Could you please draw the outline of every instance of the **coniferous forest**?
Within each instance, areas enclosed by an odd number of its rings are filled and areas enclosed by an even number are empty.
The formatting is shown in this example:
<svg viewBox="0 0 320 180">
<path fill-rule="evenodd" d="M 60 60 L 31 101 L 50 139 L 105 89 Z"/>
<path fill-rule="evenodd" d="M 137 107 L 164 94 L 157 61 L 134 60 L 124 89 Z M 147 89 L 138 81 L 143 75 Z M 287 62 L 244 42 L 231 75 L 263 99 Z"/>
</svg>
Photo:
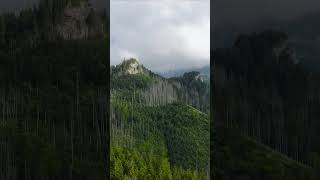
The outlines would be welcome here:
<svg viewBox="0 0 320 180">
<path fill-rule="evenodd" d="M 120 64 L 110 66 L 108 49 L 110 39 L 108 33 L 109 18 L 105 9 L 94 9 L 89 0 L 41 0 L 31 8 L 0 14 L 0 180 L 43 180 L 148 179 L 183 180 L 187 179 L 250 180 L 320 180 L 320 146 L 319 137 L 320 77 L 319 73 L 302 62 L 299 52 L 312 56 L 303 44 L 303 49 L 299 49 L 299 41 L 295 41 L 294 48 L 287 33 L 279 31 L 267 31 L 239 35 L 230 48 L 217 48 L 212 50 L 211 77 L 204 78 L 201 73 L 194 71 L 186 72 L 176 77 L 164 77 L 148 69 L 135 58 L 124 59 Z"/>
<path fill-rule="evenodd" d="M 71 179 L 107 179 L 108 154 L 107 156 L 109 134 L 108 129 L 108 82 L 107 75 L 109 71 L 107 62 L 108 58 L 106 28 L 107 22 L 106 13 L 94 10 L 88 1 L 82 0 L 42 0 L 32 8 L 23 10 L 19 12 L 5 13 L 0 15 L 0 93 L 1 101 L 0 106 L 1 110 L 0 127 L 0 179 L 20 180 Z"/>
<path fill-rule="evenodd" d="M 288 42 L 289 37 L 286 33 L 275 31 L 265 31 L 260 33 L 245 34 L 238 37 L 231 48 L 213 50 L 213 67 L 212 74 L 213 94 L 212 99 L 214 120 L 211 126 L 212 149 L 211 157 L 214 164 L 211 168 L 212 175 L 218 179 L 246 179 L 251 180 L 260 179 L 291 179 L 319 179 L 319 117 L 319 74 L 311 72 L 300 62 L 299 56 Z"/>
<path fill-rule="evenodd" d="M 147 69 L 135 59 L 126 59 L 121 64 L 111 67 L 111 142 L 110 167 L 111 179 L 190 179 L 209 179 L 209 99 L 209 81 L 204 81 L 199 78 L 199 72 L 193 72 L 185 73 L 182 77 L 170 78 L 165 78 Z"/>
</svg>

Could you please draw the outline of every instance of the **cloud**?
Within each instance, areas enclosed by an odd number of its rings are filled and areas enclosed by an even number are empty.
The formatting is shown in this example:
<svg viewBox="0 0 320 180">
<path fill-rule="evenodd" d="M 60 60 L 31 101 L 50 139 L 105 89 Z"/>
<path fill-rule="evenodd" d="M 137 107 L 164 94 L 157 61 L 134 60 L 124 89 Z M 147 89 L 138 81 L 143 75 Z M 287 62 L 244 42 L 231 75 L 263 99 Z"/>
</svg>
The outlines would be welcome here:
<svg viewBox="0 0 320 180">
<path fill-rule="evenodd" d="M 121 59 L 126 59 L 127 57 L 131 57 L 136 59 L 140 59 L 138 55 L 133 52 L 127 51 L 128 50 L 118 49 L 118 54 L 119 54 Z"/>
<path fill-rule="evenodd" d="M 171 69 L 182 68 L 198 67 L 209 64 L 210 58 L 210 13 L 209 0 L 191 0 L 187 1 L 171 0 L 164 0 L 158 1 L 152 0 L 146 1 L 137 1 L 111 0 L 110 14 L 111 52 L 111 64 L 115 64 L 119 63 L 124 55 L 130 56 L 130 55 L 138 57 L 143 64 L 154 71 L 163 71 Z"/>
<path fill-rule="evenodd" d="M 212 5 L 213 13 L 213 17 L 215 24 L 222 25 L 230 24 L 235 25 L 240 25 L 245 26 L 253 24 L 258 24 L 262 21 L 284 20 L 288 20 L 303 16 L 309 13 L 314 13 L 320 11 L 320 0 L 240 0 L 215 0 Z"/>
</svg>

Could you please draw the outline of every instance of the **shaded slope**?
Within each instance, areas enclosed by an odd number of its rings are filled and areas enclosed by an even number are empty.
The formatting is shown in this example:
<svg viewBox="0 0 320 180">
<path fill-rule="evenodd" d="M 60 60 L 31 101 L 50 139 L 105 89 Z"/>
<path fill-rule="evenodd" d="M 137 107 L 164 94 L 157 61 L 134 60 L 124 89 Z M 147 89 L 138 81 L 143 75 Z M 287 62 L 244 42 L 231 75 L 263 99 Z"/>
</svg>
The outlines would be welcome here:
<svg viewBox="0 0 320 180">
<path fill-rule="evenodd" d="M 61 42 L 44 43 L 36 48 L 24 49 L 19 53 L 12 54 L 5 51 L 0 52 L 1 73 L 0 77 L 1 117 L 0 140 L 3 146 L 0 146 L 0 156 L 3 165 L 0 171 L 0 179 L 6 179 L 11 176 L 15 179 L 71 179 L 71 177 L 78 179 L 99 179 L 107 177 L 104 169 L 107 165 L 107 158 L 103 158 L 102 152 L 106 151 L 106 146 L 108 139 L 108 128 L 105 120 L 108 115 L 107 107 L 107 78 L 103 78 L 107 72 L 106 61 L 107 54 L 104 46 L 106 42 L 98 41 L 65 41 Z"/>
<path fill-rule="evenodd" d="M 303 180 L 318 179 L 313 176 L 314 170 L 310 167 L 293 160 L 281 153 L 277 152 L 270 148 L 256 141 L 251 138 L 239 135 L 239 131 L 235 129 L 221 129 L 214 139 L 214 164 L 211 169 L 217 179 L 225 180 L 229 179 L 238 180 L 242 179 L 251 180 Z"/>
<path fill-rule="evenodd" d="M 258 141 L 269 146 L 278 151 L 283 153 L 296 160 L 308 164 L 312 164 L 312 152 L 319 152 L 319 143 L 317 139 L 319 136 L 319 93 L 319 78 L 313 74 L 304 69 L 292 48 L 288 45 L 288 41 L 285 34 L 281 32 L 268 31 L 260 34 L 245 35 L 238 38 L 233 48 L 213 51 L 215 61 L 214 74 L 214 91 L 213 91 L 215 110 L 215 127 L 235 127 L 239 128 L 242 134 L 252 137 Z"/>
</svg>

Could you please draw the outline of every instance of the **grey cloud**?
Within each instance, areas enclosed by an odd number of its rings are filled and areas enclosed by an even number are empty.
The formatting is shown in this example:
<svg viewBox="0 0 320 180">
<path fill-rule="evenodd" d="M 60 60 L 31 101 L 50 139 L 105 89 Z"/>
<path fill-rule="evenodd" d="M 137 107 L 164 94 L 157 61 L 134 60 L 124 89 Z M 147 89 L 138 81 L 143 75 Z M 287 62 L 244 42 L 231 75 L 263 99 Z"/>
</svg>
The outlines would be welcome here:
<svg viewBox="0 0 320 180">
<path fill-rule="evenodd" d="M 137 56 L 138 59 L 149 68 L 156 71 L 161 71 L 170 69 L 194 67 L 202 66 L 209 63 L 209 40 L 210 36 L 209 11 L 209 0 L 197 1 L 192 2 L 168 0 L 149 2 L 143 1 L 127 2 L 129 1 L 111 0 L 110 18 L 111 28 L 110 26 L 111 36 L 111 64 L 115 64 L 119 63 L 121 59 L 121 55 L 126 56 Z"/>
<path fill-rule="evenodd" d="M 213 4 L 212 3 L 213 16 L 212 16 L 215 24 L 220 26 L 228 24 L 239 25 L 246 25 L 257 24 L 263 22 L 278 20 L 289 20 L 311 13 L 318 12 L 320 9 L 320 0 L 240 0 L 215 0 Z"/>
</svg>

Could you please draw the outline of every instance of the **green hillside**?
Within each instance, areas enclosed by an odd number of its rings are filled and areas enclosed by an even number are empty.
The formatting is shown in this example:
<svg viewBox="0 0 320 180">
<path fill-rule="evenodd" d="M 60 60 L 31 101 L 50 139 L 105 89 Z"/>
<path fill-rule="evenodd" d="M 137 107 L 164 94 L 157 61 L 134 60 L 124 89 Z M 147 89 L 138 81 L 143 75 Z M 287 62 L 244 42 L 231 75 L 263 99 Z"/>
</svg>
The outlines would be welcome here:
<svg viewBox="0 0 320 180">
<path fill-rule="evenodd" d="M 316 172 L 317 170 L 291 159 L 285 155 L 274 150 L 248 137 L 240 135 L 240 133 L 237 129 L 223 128 L 225 129 L 220 129 L 219 134 L 216 134 L 213 139 L 214 143 L 213 157 L 214 165 L 210 168 L 217 179 L 226 180 L 277 180 L 306 180 L 317 179 Z"/>
<path fill-rule="evenodd" d="M 170 82 L 163 78 L 145 69 L 141 73 L 133 74 L 120 73 L 119 77 L 116 74 L 120 69 L 118 64 L 118 67 L 113 67 L 113 73 L 111 79 L 111 166 L 111 179 L 131 179 L 135 178 L 140 179 L 208 179 L 209 143 L 209 126 L 208 115 L 178 99 L 171 101 L 154 100 L 152 104 L 148 104 L 145 93 L 159 86 L 154 84 L 164 84 L 160 87 L 166 90 L 166 86 L 170 86 Z M 160 96 L 156 98 L 166 99 L 172 92 L 168 90 L 165 96 Z M 122 63 L 128 66 L 127 62 Z M 125 67 L 122 71 L 127 71 Z M 163 102 L 159 104 L 156 102 Z"/>
</svg>

